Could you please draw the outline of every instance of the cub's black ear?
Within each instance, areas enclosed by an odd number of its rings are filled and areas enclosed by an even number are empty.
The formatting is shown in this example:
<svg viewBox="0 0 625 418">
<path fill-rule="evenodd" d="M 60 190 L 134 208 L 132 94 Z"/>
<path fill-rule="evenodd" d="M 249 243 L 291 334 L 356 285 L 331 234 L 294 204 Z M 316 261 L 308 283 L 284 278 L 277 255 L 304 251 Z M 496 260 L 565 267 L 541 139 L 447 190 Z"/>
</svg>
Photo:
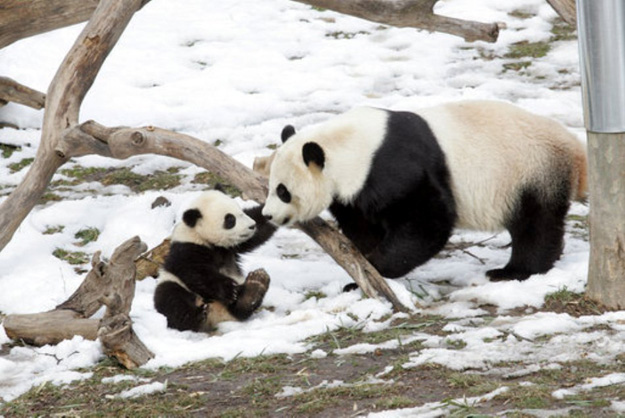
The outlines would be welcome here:
<svg viewBox="0 0 625 418">
<path fill-rule="evenodd" d="M 183 217 L 182 218 L 184 223 L 188 226 L 192 228 L 195 227 L 195 226 L 197 222 L 202 216 L 201 212 L 197 209 L 189 209 L 183 213 Z"/>
<path fill-rule="evenodd" d="M 288 139 L 296 133 L 295 128 L 291 125 L 286 125 L 283 129 L 281 133 L 281 137 L 282 143 L 286 142 Z"/>
<path fill-rule="evenodd" d="M 325 155 L 323 150 L 317 143 L 313 142 L 309 142 L 303 145 L 302 152 L 303 158 L 306 165 L 309 166 L 311 162 L 316 164 L 320 169 L 323 169 L 325 164 Z"/>
</svg>

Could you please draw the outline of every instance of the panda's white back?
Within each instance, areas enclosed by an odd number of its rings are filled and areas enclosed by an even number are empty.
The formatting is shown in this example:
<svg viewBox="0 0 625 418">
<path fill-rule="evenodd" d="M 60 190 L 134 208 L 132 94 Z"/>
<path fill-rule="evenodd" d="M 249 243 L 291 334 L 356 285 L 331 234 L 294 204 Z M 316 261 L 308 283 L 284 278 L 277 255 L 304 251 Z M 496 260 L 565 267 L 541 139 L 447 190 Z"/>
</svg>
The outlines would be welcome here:
<svg viewBox="0 0 625 418">
<path fill-rule="evenodd" d="M 458 218 L 457 227 L 492 231 L 501 230 L 507 217 L 516 206 L 520 186 L 537 184 L 546 185 L 558 176 L 552 176 L 553 170 L 570 169 L 571 156 L 584 153 L 582 144 L 562 126 L 556 122 L 530 113 L 510 104 L 492 101 L 466 101 L 422 109 L 415 112 L 425 119 L 434 133 L 444 153 L 451 177 Z M 542 188 L 547 191 L 556 190 L 555 186 Z"/>
</svg>

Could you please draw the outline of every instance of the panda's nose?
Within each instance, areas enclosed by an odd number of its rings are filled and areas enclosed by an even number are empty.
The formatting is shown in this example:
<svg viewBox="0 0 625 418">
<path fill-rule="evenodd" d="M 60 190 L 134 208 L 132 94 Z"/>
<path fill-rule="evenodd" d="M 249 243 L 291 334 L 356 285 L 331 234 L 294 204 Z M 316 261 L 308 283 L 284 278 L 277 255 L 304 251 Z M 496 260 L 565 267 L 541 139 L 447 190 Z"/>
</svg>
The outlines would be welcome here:
<svg viewBox="0 0 625 418">
<path fill-rule="evenodd" d="M 271 216 L 273 215 L 264 215 L 264 216 L 267 221 L 271 221 L 273 217 Z"/>
<path fill-rule="evenodd" d="M 249 226 L 250 231 L 251 230 L 254 230 L 256 227 L 256 225 L 253 225 Z"/>
</svg>

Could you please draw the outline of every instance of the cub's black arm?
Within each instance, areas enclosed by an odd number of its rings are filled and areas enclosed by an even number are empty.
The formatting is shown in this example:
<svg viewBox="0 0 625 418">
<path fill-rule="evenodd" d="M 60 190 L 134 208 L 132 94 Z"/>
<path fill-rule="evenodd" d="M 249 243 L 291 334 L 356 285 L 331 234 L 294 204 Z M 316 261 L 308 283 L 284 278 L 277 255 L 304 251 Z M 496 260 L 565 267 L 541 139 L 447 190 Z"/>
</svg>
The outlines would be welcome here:
<svg viewBox="0 0 625 418">
<path fill-rule="evenodd" d="M 250 239 L 236 247 L 236 253 L 243 253 L 252 251 L 260 246 L 270 239 L 277 229 L 277 227 L 270 223 L 262 214 L 263 204 L 252 208 L 244 209 L 244 212 L 249 216 L 256 221 L 256 229 L 254 234 Z"/>
</svg>

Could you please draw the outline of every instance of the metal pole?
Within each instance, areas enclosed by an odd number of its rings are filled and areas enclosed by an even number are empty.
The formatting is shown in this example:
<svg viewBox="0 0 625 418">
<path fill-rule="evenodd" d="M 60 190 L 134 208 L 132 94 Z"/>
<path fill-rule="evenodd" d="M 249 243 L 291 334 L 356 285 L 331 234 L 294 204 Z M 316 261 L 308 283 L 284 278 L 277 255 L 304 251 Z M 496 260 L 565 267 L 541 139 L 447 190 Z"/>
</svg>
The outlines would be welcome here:
<svg viewBox="0 0 625 418">
<path fill-rule="evenodd" d="M 587 130 L 589 171 L 590 207 L 589 225 L 590 231 L 590 253 L 587 295 L 607 306 L 618 309 L 625 308 L 625 0 L 577 0 L 578 31 L 585 126 Z"/>
<path fill-rule="evenodd" d="M 589 131 L 606 133 L 617 132 L 625 132 L 625 0 L 577 0 L 578 28 L 582 84 L 582 92 L 584 103 L 584 114 L 586 127 Z"/>
</svg>

